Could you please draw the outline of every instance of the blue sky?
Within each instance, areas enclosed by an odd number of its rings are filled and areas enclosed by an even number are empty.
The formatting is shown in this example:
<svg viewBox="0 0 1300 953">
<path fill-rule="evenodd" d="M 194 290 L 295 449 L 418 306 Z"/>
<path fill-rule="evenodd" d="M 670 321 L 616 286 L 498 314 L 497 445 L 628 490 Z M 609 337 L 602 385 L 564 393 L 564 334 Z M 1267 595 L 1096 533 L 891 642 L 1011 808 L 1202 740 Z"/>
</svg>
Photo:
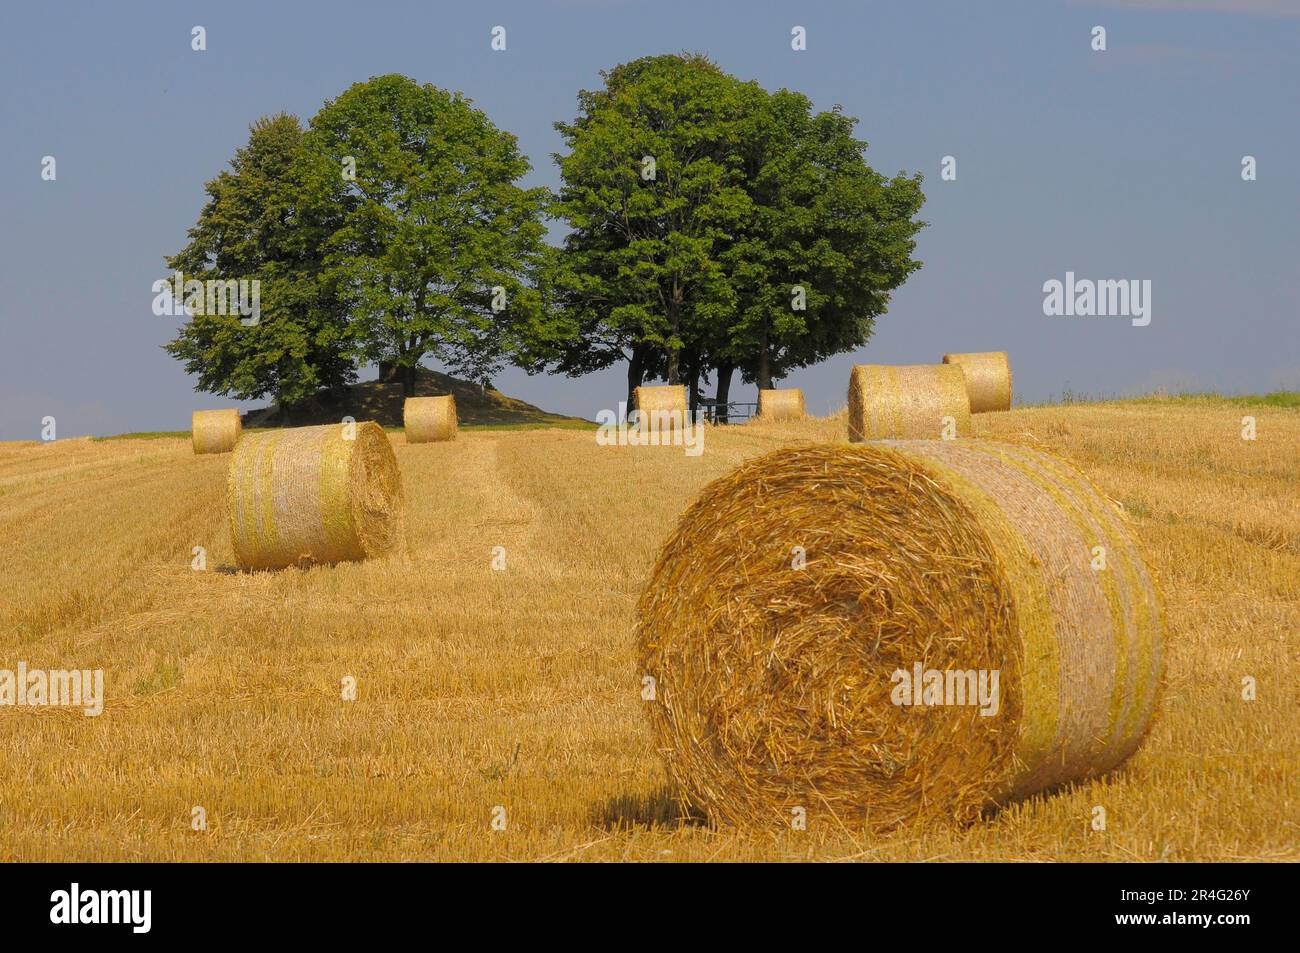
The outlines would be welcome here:
<svg viewBox="0 0 1300 953">
<path fill-rule="evenodd" d="M 554 121 L 574 117 L 576 90 L 599 85 L 598 70 L 651 52 L 703 51 L 739 77 L 804 91 L 820 109 L 839 104 L 858 119 L 871 164 L 884 173 L 921 171 L 928 199 L 917 254 L 925 266 L 900 289 L 867 348 L 791 375 L 817 413 L 841 406 L 853 362 L 932 363 L 946 351 L 1000 349 L 1010 353 L 1019 399 L 1045 400 L 1065 392 L 1116 396 L 1165 388 L 1255 392 L 1300 385 L 1300 297 L 1295 286 L 1300 204 L 1300 0 L 1112 0 L 1108 2 L 616 2 L 205 3 L 9 4 L 0 20 L 0 439 L 34 439 L 43 416 L 56 415 L 60 435 L 187 428 L 191 410 L 230 402 L 201 393 L 160 346 L 174 335 L 176 318 L 153 316 L 151 283 L 166 274 L 162 256 L 179 249 L 203 202 L 203 184 L 223 168 L 257 117 L 285 109 L 306 119 L 350 84 L 389 71 L 464 93 L 518 139 L 535 166 L 528 184 L 556 185 Z M 1138 329 L 1123 317 L 1045 317 L 1042 284 L 1069 271 L 1080 277 L 1152 281 L 1152 323 Z M 549 409 L 591 417 L 622 398 L 622 367 L 580 379 L 505 372 L 495 380 L 501 389 Z M 1258 181 L 1241 181 L 1243 155 L 1257 157 Z M 807 27 L 808 50 L 790 50 L 790 30 Z M 957 158 L 957 181 L 939 180 L 944 155 Z M 490 30 L 507 27 L 507 51 L 490 50 Z M 206 52 L 189 48 L 194 24 L 207 30 Z M 1107 28 L 1107 51 L 1090 49 L 1095 25 Z M 57 181 L 41 180 L 41 159 L 57 159 Z M 748 386 L 733 389 L 733 399 L 754 399 Z"/>
</svg>

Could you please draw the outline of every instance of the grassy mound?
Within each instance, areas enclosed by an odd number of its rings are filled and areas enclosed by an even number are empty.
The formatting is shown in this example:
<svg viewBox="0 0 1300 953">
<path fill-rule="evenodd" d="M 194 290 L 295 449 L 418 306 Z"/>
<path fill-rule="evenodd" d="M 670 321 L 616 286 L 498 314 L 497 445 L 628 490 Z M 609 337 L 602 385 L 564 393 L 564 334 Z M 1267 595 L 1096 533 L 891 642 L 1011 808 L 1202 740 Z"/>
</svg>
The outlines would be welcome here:
<svg viewBox="0 0 1300 953">
<path fill-rule="evenodd" d="M 421 367 L 417 370 L 414 396 L 454 395 L 461 426 L 521 427 L 586 427 L 591 423 L 579 418 L 550 413 L 526 402 L 506 395 L 491 387 L 484 387 Z M 246 414 L 243 425 L 247 428 L 312 425 L 338 422 L 343 416 L 350 416 L 359 421 L 372 420 L 387 428 L 402 428 L 405 394 L 401 383 L 376 380 L 352 385 L 337 398 L 324 393 L 307 408 L 296 408 L 288 416 L 277 406 L 255 409 Z"/>
</svg>

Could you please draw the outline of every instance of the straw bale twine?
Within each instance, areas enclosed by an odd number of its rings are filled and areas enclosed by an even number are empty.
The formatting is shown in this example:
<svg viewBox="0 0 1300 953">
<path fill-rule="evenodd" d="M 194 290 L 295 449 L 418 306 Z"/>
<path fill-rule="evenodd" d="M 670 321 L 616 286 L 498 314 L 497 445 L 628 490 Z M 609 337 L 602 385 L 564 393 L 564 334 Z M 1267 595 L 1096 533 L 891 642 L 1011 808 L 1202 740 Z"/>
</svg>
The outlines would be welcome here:
<svg viewBox="0 0 1300 953">
<path fill-rule="evenodd" d="M 689 425 L 686 387 L 679 385 L 660 386 L 639 386 L 634 391 L 635 409 L 639 412 L 638 428 L 643 434 L 656 433 L 668 435 Z"/>
<path fill-rule="evenodd" d="M 943 364 L 954 364 L 963 368 L 972 413 L 1010 410 L 1012 395 L 1012 375 L 1006 352 L 974 352 L 970 353 L 950 353 L 943 356 Z"/>
<path fill-rule="evenodd" d="M 854 442 L 884 439 L 941 439 L 948 430 L 955 437 L 969 436 L 972 432 L 969 402 L 963 373 L 957 365 L 856 365 L 851 372 L 848 394 L 849 439 Z"/>
<path fill-rule="evenodd" d="M 1161 671 L 1161 609 L 1155 583 L 1115 509 L 1073 468 L 1038 451 L 980 441 L 908 441 L 788 448 L 751 461 L 705 488 L 664 547 L 638 607 L 637 641 L 642 673 L 655 679 L 656 699 L 646 706 L 670 775 L 686 799 L 718 821 L 744 827 L 788 826 L 795 808 L 804 808 L 808 824 L 882 829 L 934 817 L 967 822 L 987 807 L 1111 770 L 1137 750 L 1155 711 Z M 914 673 L 999 672 L 995 714 L 970 704 L 897 704 L 898 672 Z M 1105 569 L 1095 569 L 1096 547 L 1104 547 Z"/>
<path fill-rule="evenodd" d="M 193 411 L 192 416 L 192 446 L 195 454 L 222 453 L 233 450 L 242 433 L 242 422 L 238 409 L 232 409 Z"/>
<path fill-rule="evenodd" d="M 388 553 L 400 540 L 402 495 L 400 475 L 390 441 L 378 423 L 366 422 L 357 424 L 337 424 L 271 431 L 251 435 L 241 440 L 232 459 L 228 480 L 228 505 L 234 552 L 241 567 L 250 570 L 364 559 Z"/>
<path fill-rule="evenodd" d="M 455 439 L 458 427 L 458 419 L 454 395 L 447 396 L 409 397 L 404 400 L 403 420 L 407 443 L 441 442 Z"/>
<path fill-rule="evenodd" d="M 766 421 L 793 420 L 802 419 L 806 416 L 804 395 L 799 388 L 784 388 L 780 389 L 759 389 L 757 416 Z"/>
</svg>

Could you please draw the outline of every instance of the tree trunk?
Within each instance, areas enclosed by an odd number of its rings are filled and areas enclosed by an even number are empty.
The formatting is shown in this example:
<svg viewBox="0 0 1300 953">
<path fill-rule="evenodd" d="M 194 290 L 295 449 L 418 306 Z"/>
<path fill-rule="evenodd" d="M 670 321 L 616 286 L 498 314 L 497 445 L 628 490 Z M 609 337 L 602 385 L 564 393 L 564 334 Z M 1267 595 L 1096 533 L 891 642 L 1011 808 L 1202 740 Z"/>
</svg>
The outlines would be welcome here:
<svg viewBox="0 0 1300 953">
<path fill-rule="evenodd" d="M 718 422 L 724 424 L 728 423 L 728 408 L 730 383 L 735 369 L 734 365 L 723 363 L 719 363 L 717 367 L 718 378 L 715 397 L 716 401 L 716 412 Z"/>
<path fill-rule="evenodd" d="M 681 385 L 680 362 L 680 358 L 679 351 L 670 347 L 667 353 L 667 383 L 670 385 Z"/>
<path fill-rule="evenodd" d="M 680 349 L 670 343 L 667 354 L 667 384 L 672 385 L 681 385 L 680 358 Z M 677 338 L 680 328 L 680 303 L 677 297 L 678 292 L 675 288 L 673 296 L 670 300 L 668 308 L 670 329 L 670 340 Z"/>
<path fill-rule="evenodd" d="M 688 405 L 691 423 L 695 420 L 698 408 L 700 369 L 696 361 L 691 361 L 688 373 Z"/>
<path fill-rule="evenodd" d="M 629 411 L 634 408 L 635 400 L 635 390 L 642 384 L 644 377 L 643 373 L 644 359 L 643 351 L 640 346 L 634 346 L 628 363 L 627 380 L 627 390 L 626 409 Z"/>
<path fill-rule="evenodd" d="M 403 390 L 406 397 L 411 397 L 415 396 L 416 373 L 416 365 L 413 363 L 402 367 Z"/>
<path fill-rule="evenodd" d="M 772 385 L 770 365 L 770 357 L 767 331 L 765 327 L 759 359 L 759 363 L 756 376 L 759 389 L 771 389 Z"/>
</svg>

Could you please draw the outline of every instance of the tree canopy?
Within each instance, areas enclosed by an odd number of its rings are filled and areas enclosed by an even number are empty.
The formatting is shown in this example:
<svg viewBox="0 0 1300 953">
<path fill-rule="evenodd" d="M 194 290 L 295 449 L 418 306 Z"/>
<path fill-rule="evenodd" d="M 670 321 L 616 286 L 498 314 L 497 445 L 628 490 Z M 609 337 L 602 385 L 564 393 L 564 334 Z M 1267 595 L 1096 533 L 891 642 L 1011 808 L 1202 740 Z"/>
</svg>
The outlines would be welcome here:
<svg viewBox="0 0 1300 953">
<path fill-rule="evenodd" d="M 357 83 L 323 106 L 305 131 L 295 117 L 279 114 L 258 121 L 226 170 L 205 186 L 209 197 L 183 251 L 166 260 L 189 277 L 261 280 L 262 320 L 249 328 L 235 315 L 193 314 L 166 349 L 198 376 L 198 388 L 243 399 L 271 394 L 285 407 L 355 380 L 357 366 L 373 362 L 399 369 L 410 394 L 416 366 L 430 356 L 458 375 L 483 383 L 505 364 L 579 375 L 627 361 L 629 393 L 648 378 L 688 384 L 694 409 L 699 384 L 716 375 L 718 401 L 726 402 L 733 374 L 767 388 L 790 372 L 866 344 L 893 291 L 921 265 L 913 257 L 923 196 L 920 175 L 884 177 L 866 162 L 867 144 L 854 136 L 856 121 L 837 107 L 819 113 L 803 94 L 741 81 L 699 54 L 648 56 L 604 71 L 600 89 L 579 91 L 577 118 L 556 124 L 565 150 L 554 156 L 562 182 L 558 193 L 519 184 L 532 168 L 516 142 L 463 96 L 393 74 Z M 569 227 L 559 249 L 544 242 L 547 215 Z"/>
<path fill-rule="evenodd" d="M 548 192 L 543 188 L 523 189 L 515 182 L 531 170 L 513 136 L 498 129 L 464 97 L 398 75 L 386 75 L 353 86 L 315 115 L 306 141 L 307 203 L 338 216 L 340 223 L 324 243 L 325 279 L 349 314 L 353 357 L 359 360 L 390 363 L 405 370 L 409 392 L 415 366 L 428 355 L 472 380 L 486 380 L 517 346 L 514 330 L 539 322 L 543 316 L 537 278 L 545 256 L 543 214 Z"/>
<path fill-rule="evenodd" d="M 168 266 L 198 280 L 256 280 L 260 282 L 260 314 L 255 324 L 244 324 L 238 314 L 194 313 L 164 348 L 198 376 L 198 388 L 238 399 L 253 399 L 271 395 L 285 407 L 313 398 L 321 388 L 338 388 L 355 379 L 354 365 L 348 354 L 343 311 L 321 283 L 323 241 L 332 228 L 333 212 L 324 208 L 319 216 L 303 213 L 300 158 L 304 133 L 296 117 L 279 113 L 252 124 L 247 144 L 237 150 L 229 168 L 205 185 L 208 199 L 184 249 L 167 259 Z"/>
<path fill-rule="evenodd" d="M 642 375 L 661 375 L 674 384 L 681 379 L 683 354 L 690 356 L 705 324 L 725 322 L 737 300 L 718 255 L 749 209 L 734 143 L 739 140 L 752 92 L 700 57 L 661 56 L 637 60 L 604 73 L 605 89 L 579 93 L 579 118 L 556 126 L 570 151 L 557 157 L 563 185 L 554 209 L 572 229 L 564 242 L 555 280 L 557 300 L 579 330 L 573 345 L 559 363 L 562 369 L 585 372 L 627 357 L 637 386 Z"/>
<path fill-rule="evenodd" d="M 806 96 L 784 90 L 769 94 L 760 85 L 730 77 L 704 56 L 690 54 L 647 57 L 604 72 L 604 89 L 579 93 L 577 119 L 556 125 L 569 151 L 556 157 L 563 184 L 554 208 L 570 227 L 557 265 L 556 298 L 577 331 L 573 343 L 553 364 L 561 372 L 581 373 L 625 359 L 629 362 L 629 391 L 648 375 L 693 385 L 712 368 L 718 372 L 720 401 L 736 368 L 763 387 L 794 369 L 864 345 L 896 286 L 921 265 L 911 258 L 922 199 L 919 175 L 885 179 L 865 162 L 866 143 L 853 138 L 855 121 L 837 108 L 816 114 Z"/>
</svg>

